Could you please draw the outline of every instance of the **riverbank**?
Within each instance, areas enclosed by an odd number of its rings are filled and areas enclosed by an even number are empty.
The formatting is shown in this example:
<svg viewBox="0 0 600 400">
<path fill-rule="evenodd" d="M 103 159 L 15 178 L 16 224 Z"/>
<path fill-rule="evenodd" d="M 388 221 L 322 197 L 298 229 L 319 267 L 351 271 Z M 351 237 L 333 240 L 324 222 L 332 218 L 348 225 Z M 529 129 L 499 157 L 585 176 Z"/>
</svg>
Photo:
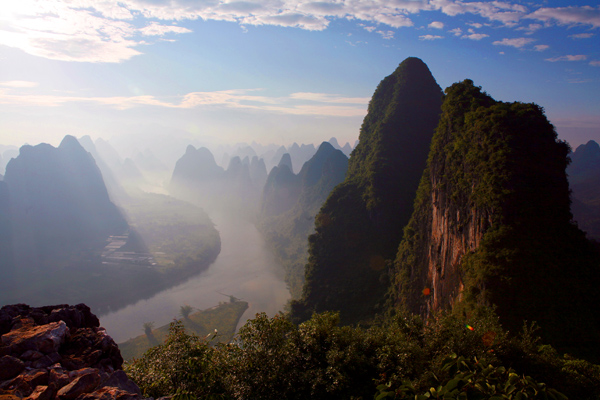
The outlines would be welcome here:
<svg viewBox="0 0 600 400">
<path fill-rule="evenodd" d="M 223 303 L 215 307 L 189 314 L 187 318 L 182 318 L 179 316 L 173 316 L 174 320 L 179 317 L 184 325 L 188 334 L 195 334 L 201 337 L 214 336 L 212 343 L 227 343 L 232 340 L 239 320 L 248 307 L 248 303 L 241 301 L 233 301 L 235 302 Z M 151 329 L 151 325 L 146 325 L 150 328 L 147 334 L 140 335 L 125 342 L 118 344 L 121 354 L 126 361 L 141 357 L 149 348 L 163 343 L 169 331 L 170 324 L 165 324 L 155 329 Z M 143 326 L 139 326 L 140 331 L 144 330 Z"/>
</svg>

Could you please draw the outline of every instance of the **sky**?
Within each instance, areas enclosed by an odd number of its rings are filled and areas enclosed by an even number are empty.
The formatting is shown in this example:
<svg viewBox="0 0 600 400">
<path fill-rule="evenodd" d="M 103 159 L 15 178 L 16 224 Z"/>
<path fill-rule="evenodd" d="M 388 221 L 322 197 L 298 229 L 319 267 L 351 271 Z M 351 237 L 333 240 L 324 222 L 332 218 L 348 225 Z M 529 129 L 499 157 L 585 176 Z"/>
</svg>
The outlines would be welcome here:
<svg viewBox="0 0 600 400">
<path fill-rule="evenodd" d="M 427 64 L 442 89 L 468 78 L 497 100 L 531 102 L 541 105 L 560 136 L 574 147 L 591 139 L 600 142 L 600 7 L 597 0 L 528 2 L 524 1 L 387 0 L 345 0 L 314 2 L 295 0 L 235 1 L 213 0 L 4 0 L 0 8 L 0 145 L 49 143 L 56 146 L 66 134 L 118 141 L 235 143 L 256 141 L 265 144 L 319 143 L 332 137 L 354 144 L 370 99 L 379 82 L 408 57 L 419 57 Z"/>
</svg>

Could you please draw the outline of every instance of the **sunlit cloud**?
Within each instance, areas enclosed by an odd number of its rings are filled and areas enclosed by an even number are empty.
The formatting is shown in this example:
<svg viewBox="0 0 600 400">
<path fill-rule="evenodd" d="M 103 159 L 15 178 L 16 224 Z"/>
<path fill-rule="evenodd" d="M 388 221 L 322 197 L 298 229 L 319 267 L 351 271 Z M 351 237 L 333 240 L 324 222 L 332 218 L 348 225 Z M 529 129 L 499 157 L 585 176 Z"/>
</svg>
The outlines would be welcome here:
<svg viewBox="0 0 600 400">
<path fill-rule="evenodd" d="M 494 41 L 493 44 L 494 45 L 511 46 L 509 47 L 521 48 L 530 43 L 534 41 L 535 41 L 535 39 L 529 38 L 516 38 L 510 39 L 504 38 L 503 40 L 499 41 Z"/>
<path fill-rule="evenodd" d="M 547 50 L 550 46 L 548 45 L 537 45 L 533 47 L 535 48 L 534 49 L 539 52 Z"/>
<path fill-rule="evenodd" d="M 37 82 L 25 81 L 14 80 L 12 81 L 6 81 L 0 82 L 0 86 L 12 88 L 31 88 L 36 87 L 39 85 Z"/>
<path fill-rule="evenodd" d="M 0 104 L 11 105 L 23 105 L 43 107 L 57 107 L 69 104 L 95 104 L 121 110 L 125 110 L 137 107 L 157 107 L 169 109 L 195 109 L 204 107 L 216 107 L 253 110 L 298 115 L 349 116 L 364 116 L 370 98 L 360 98 L 345 97 L 334 94 L 301 92 L 293 93 L 286 97 L 273 97 L 254 95 L 261 89 L 245 90 L 231 90 L 207 92 L 192 92 L 182 96 L 163 98 L 149 95 L 135 96 L 91 97 L 13 94 L 7 89 L 0 89 Z"/>
<path fill-rule="evenodd" d="M 589 63 L 591 66 L 600 67 L 600 60 L 592 60 L 594 61 L 590 61 L 590 63 Z"/>
<path fill-rule="evenodd" d="M 265 25 L 287 27 L 316 31 L 326 30 L 334 19 L 344 19 L 357 22 L 366 31 L 379 33 L 383 39 L 392 40 L 396 32 L 391 30 L 414 26 L 413 15 L 428 12 L 441 13 L 450 17 L 469 14 L 485 19 L 490 23 L 470 22 L 466 24 L 476 29 L 491 24 L 521 30 L 530 35 L 546 25 L 587 25 L 600 28 L 600 7 L 583 6 L 579 7 L 539 8 L 533 12 L 525 6 L 504 1 L 416 0 L 340 0 L 335 2 L 291 0 L 254 0 L 242 1 L 208 0 L 198 1 L 178 0 L 20 0 L 5 1 L 0 10 L 0 45 L 13 47 L 35 56 L 64 61 L 119 63 L 141 54 L 141 46 L 160 41 L 174 41 L 173 36 L 191 33 L 191 28 L 180 26 L 181 21 L 204 20 L 227 21 L 239 24 L 242 28 Z M 519 48 L 530 42 L 522 44 L 525 38 L 497 40 L 494 44 Z M 479 40 L 490 35 L 471 33 L 464 35 L 460 27 L 449 31 L 456 36 L 474 40 Z M 430 29 L 443 29 L 447 24 L 438 20 L 428 23 Z M 525 26 L 517 26 L 525 19 L 543 21 Z M 570 37 L 585 38 L 586 33 Z M 420 40 L 431 40 L 426 34 Z"/>
<path fill-rule="evenodd" d="M 566 55 L 564 56 L 560 56 L 558 57 L 545 59 L 545 61 L 553 62 L 566 61 L 583 61 L 587 60 L 587 56 L 585 55 Z"/>
<path fill-rule="evenodd" d="M 153 23 L 140 29 L 140 33 L 145 36 L 163 36 L 169 33 L 188 33 L 193 32 L 186 28 L 177 26 L 173 26 L 161 25 L 157 23 Z"/>
</svg>

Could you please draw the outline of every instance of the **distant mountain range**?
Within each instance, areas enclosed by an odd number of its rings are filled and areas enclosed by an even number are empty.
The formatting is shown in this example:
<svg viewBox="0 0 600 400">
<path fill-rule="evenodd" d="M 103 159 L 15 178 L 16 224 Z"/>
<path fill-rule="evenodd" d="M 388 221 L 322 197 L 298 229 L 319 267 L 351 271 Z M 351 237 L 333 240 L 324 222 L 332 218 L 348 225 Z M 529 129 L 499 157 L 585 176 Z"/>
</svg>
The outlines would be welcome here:
<svg viewBox="0 0 600 400">
<path fill-rule="evenodd" d="M 591 140 L 585 144 L 578 146 L 576 150 L 570 155 L 571 163 L 567 168 L 567 172 L 572 192 L 572 210 L 574 218 L 577 222 L 580 228 L 586 232 L 590 238 L 600 241 L 600 146 L 595 141 Z"/>
<path fill-rule="evenodd" d="M 341 151 L 336 149 L 328 142 L 323 142 L 313 157 L 304 164 L 301 170 L 297 175 L 293 173 L 290 167 L 291 159 L 287 153 L 283 155 L 279 165 L 271 170 L 264 188 L 258 225 L 259 229 L 286 270 L 286 281 L 294 298 L 300 297 L 304 281 L 304 268 L 308 258 L 308 246 L 307 237 L 313 233 L 315 217 L 324 202 L 334 187 L 344 180 L 348 164 L 348 157 Z"/>
</svg>

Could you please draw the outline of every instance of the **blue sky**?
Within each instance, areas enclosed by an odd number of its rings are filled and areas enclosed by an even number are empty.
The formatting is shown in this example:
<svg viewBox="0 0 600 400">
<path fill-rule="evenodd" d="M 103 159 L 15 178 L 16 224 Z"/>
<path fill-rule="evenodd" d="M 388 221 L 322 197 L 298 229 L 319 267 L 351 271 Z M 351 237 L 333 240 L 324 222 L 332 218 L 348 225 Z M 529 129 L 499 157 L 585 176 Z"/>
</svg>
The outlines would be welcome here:
<svg viewBox="0 0 600 400">
<path fill-rule="evenodd" d="M 335 135 L 341 143 L 356 141 L 369 101 L 378 83 L 406 57 L 415 56 L 425 61 L 442 88 L 469 77 L 497 100 L 534 102 L 544 107 L 561 138 L 576 146 L 590 139 L 600 141 L 600 8 L 596 1 L 482 2 L 444 0 L 400 1 L 351 0 L 316 2 L 294 0 L 252 1 L 192 0 L 18 0 L 0 6 L 0 145 L 47 142 L 56 145 L 65 134 L 109 138 L 133 137 L 146 140 L 157 137 L 204 142 L 319 143 Z"/>
</svg>

